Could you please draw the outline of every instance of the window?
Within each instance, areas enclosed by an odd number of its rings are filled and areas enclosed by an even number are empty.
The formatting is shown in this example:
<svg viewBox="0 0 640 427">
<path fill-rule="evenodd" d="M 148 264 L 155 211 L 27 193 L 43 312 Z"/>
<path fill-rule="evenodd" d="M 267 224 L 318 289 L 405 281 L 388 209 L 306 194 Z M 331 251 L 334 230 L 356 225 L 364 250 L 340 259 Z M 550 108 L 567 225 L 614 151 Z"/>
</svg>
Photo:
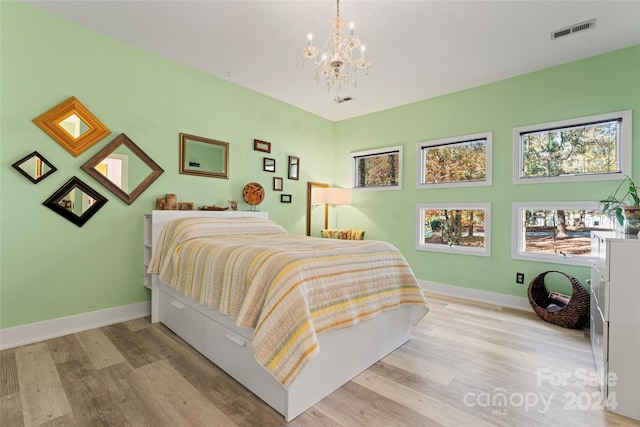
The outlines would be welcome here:
<svg viewBox="0 0 640 427">
<path fill-rule="evenodd" d="M 435 203 L 431 204 L 416 204 L 416 249 L 421 250 L 457 253 L 484 256 L 490 256 L 490 203 Z"/>
<path fill-rule="evenodd" d="M 618 112 L 522 127 L 514 128 L 514 183 L 529 183 L 613 179 L 620 179 L 623 175 L 631 175 L 631 110 Z"/>
<path fill-rule="evenodd" d="M 352 163 L 352 179 L 353 189 L 366 190 L 398 190 L 402 188 L 401 182 L 402 168 L 402 146 L 397 146 L 373 150 L 351 153 Z"/>
<path fill-rule="evenodd" d="M 417 168 L 419 172 L 417 176 L 417 188 L 422 188 L 456 186 L 470 186 L 491 185 L 492 132 L 483 133 L 461 136 L 417 143 Z"/>
<path fill-rule="evenodd" d="M 597 202 L 529 202 L 527 203 L 513 203 L 512 258 L 526 260 L 564 264 L 588 266 L 591 258 L 590 234 L 591 230 L 613 230 L 614 224 L 612 219 L 598 211 Z"/>
</svg>

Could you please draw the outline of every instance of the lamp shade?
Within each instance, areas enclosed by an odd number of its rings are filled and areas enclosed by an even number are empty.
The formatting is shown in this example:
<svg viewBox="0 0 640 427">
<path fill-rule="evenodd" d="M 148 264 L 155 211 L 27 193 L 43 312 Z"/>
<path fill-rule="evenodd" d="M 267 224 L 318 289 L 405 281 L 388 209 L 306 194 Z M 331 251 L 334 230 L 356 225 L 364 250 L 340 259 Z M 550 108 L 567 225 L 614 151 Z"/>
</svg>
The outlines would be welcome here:
<svg viewBox="0 0 640 427">
<path fill-rule="evenodd" d="M 323 204 L 327 203 L 326 200 L 326 191 L 328 188 L 321 187 L 317 187 L 312 189 L 311 198 L 311 204 L 314 205 Z"/>
<path fill-rule="evenodd" d="M 350 205 L 352 198 L 352 193 L 351 189 L 343 188 L 324 188 L 324 203 L 328 204 L 343 205 Z"/>
</svg>

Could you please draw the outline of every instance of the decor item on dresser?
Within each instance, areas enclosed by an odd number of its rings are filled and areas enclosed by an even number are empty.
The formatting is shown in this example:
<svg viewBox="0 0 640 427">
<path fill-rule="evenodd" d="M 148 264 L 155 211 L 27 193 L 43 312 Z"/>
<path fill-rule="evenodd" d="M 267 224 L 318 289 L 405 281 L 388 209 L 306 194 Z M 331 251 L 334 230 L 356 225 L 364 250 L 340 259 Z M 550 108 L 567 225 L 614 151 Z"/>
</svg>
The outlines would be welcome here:
<svg viewBox="0 0 640 427">
<path fill-rule="evenodd" d="M 591 308 L 590 329 L 592 348 L 602 395 L 599 399 L 612 412 L 640 421 L 640 407 L 638 399 L 640 395 L 640 331 L 640 241 L 636 235 L 621 234 L 613 232 L 593 231 L 591 235 L 591 254 L 593 259 L 591 271 Z"/>
<path fill-rule="evenodd" d="M 126 135 L 122 132 L 109 144 L 86 162 L 80 168 L 122 200 L 129 205 L 134 201 L 165 171 Z"/>
<path fill-rule="evenodd" d="M 238 209 L 238 202 L 234 200 L 229 200 L 229 208 L 233 211 L 237 211 Z"/>
<path fill-rule="evenodd" d="M 229 209 L 229 207 L 221 207 L 214 205 L 210 205 L 212 206 L 201 206 L 198 208 L 199 210 L 208 211 L 225 211 Z"/>
<path fill-rule="evenodd" d="M 152 322 L 160 321 L 290 421 L 411 338 L 411 327 L 429 311 L 426 301 L 413 272 L 400 252 L 387 243 L 372 241 L 341 241 L 313 238 L 290 234 L 278 224 L 268 220 L 267 212 L 175 212 L 153 211 L 152 216 L 152 255 L 148 271 L 152 276 Z"/>
<path fill-rule="evenodd" d="M 229 147 L 229 143 L 208 138 L 183 133 L 179 133 L 179 138 L 180 142 L 179 173 L 183 174 L 228 179 Z"/>
<path fill-rule="evenodd" d="M 261 184 L 254 182 L 250 182 L 244 186 L 243 191 L 243 197 L 244 201 L 250 205 L 253 211 L 255 210 L 255 206 L 261 203 L 264 199 L 265 195 L 265 191 Z"/>
<path fill-rule="evenodd" d="M 281 177 L 274 177 L 273 180 L 273 190 L 276 191 L 283 191 L 283 178 Z"/>
<path fill-rule="evenodd" d="M 360 39 L 355 36 L 354 23 L 350 24 L 348 38 L 342 35 L 345 22 L 340 16 L 340 1 L 336 0 L 336 17 L 331 20 L 331 26 L 332 30 L 325 45 L 322 49 L 312 44 L 313 36 L 308 34 L 307 45 L 302 51 L 303 58 L 315 66 L 315 80 L 318 86 L 335 92 L 335 101 L 340 102 L 339 92 L 345 90 L 350 86 L 357 87 L 359 74 L 363 72 L 368 73 L 371 62 L 364 54 L 365 48 Z M 359 58 L 355 56 L 354 51 L 359 48 L 360 53 Z"/>
<path fill-rule="evenodd" d="M 181 211 L 188 210 L 193 210 L 194 208 L 194 203 L 192 202 L 178 202 L 178 210 L 183 210 Z"/>
<path fill-rule="evenodd" d="M 620 225 L 622 226 L 625 233 L 634 234 L 640 232 L 640 196 L 637 185 L 629 176 L 625 176 L 616 189 L 605 199 L 599 201 L 601 211 L 608 215 L 614 215 Z"/>
<path fill-rule="evenodd" d="M 299 180 L 300 174 L 300 158 L 295 156 L 288 156 L 288 178 L 292 180 Z"/>
<path fill-rule="evenodd" d="M 559 326 L 575 329 L 581 328 L 586 322 L 589 316 L 589 295 L 587 290 L 578 279 L 563 272 L 555 270 L 543 272 L 537 276 L 530 282 L 528 290 L 528 298 L 532 307 L 541 319 Z M 558 296 L 553 296 L 554 292 L 550 292 L 545 285 L 545 277 L 551 273 L 557 273 L 564 276 L 570 281 L 573 292 L 568 301 Z"/>
<path fill-rule="evenodd" d="M 178 208 L 177 196 L 171 193 L 167 193 L 164 198 L 157 198 L 156 205 L 156 210 L 177 210 Z"/>
<path fill-rule="evenodd" d="M 71 154 L 76 157 L 104 137 L 110 133 L 109 129 L 96 117 L 78 100 L 74 97 L 71 97 L 39 116 L 33 119 L 33 122 Z"/>
<path fill-rule="evenodd" d="M 272 158 L 268 158 L 264 157 L 263 160 L 263 171 L 267 172 L 271 172 L 275 173 L 276 169 L 276 160 Z"/>
<path fill-rule="evenodd" d="M 59 214 L 79 227 L 83 226 L 108 200 L 75 176 L 74 176 L 68 181 L 46 200 L 43 204 L 55 212 Z"/>
<path fill-rule="evenodd" d="M 265 141 L 257 140 L 259 139 L 254 139 L 254 148 L 252 148 L 256 151 L 259 151 L 269 153 L 271 152 L 271 143 Z"/>
<path fill-rule="evenodd" d="M 33 152 L 12 164 L 14 168 L 33 183 L 36 184 L 57 170 L 57 168 L 36 151 Z"/>
</svg>

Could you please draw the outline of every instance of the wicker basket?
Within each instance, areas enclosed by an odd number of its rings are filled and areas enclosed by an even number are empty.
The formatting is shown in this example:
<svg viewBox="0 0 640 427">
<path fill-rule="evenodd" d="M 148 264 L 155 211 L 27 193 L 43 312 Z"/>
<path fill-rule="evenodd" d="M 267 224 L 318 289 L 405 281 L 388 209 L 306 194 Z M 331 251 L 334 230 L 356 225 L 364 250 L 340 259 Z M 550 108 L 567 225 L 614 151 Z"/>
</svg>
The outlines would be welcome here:
<svg viewBox="0 0 640 427">
<path fill-rule="evenodd" d="M 579 280 L 563 272 L 554 270 L 550 270 L 542 273 L 535 277 L 529 285 L 528 292 L 529 301 L 532 307 L 539 317 L 546 321 L 559 326 L 576 329 L 580 328 L 585 324 L 589 317 L 589 306 L 590 300 L 589 293 Z M 565 276 L 571 283 L 573 290 L 570 301 L 565 306 L 556 311 L 550 311 L 546 308 L 550 303 L 549 292 L 546 288 L 545 283 L 545 276 L 550 273 L 557 273 Z"/>
</svg>

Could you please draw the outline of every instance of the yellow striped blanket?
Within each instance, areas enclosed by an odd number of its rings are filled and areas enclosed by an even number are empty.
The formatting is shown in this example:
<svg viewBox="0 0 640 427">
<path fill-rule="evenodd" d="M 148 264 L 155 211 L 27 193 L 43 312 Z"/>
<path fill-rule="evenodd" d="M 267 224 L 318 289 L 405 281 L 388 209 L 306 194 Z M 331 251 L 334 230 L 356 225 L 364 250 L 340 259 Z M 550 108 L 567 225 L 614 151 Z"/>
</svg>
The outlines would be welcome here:
<svg viewBox="0 0 640 427">
<path fill-rule="evenodd" d="M 277 223 L 254 218 L 219 219 L 215 218 L 186 218 L 172 221 L 165 226 L 149 267 L 149 273 L 159 273 L 160 279 L 184 294 L 235 319 L 237 326 L 255 328 L 252 339 L 256 360 L 287 388 L 307 363 L 319 352 L 317 335 L 326 331 L 351 325 L 407 303 L 419 307 L 413 322 L 420 320 L 428 312 L 428 306 L 416 278 L 401 253 L 393 245 L 378 241 L 340 240 L 290 235 Z"/>
</svg>

